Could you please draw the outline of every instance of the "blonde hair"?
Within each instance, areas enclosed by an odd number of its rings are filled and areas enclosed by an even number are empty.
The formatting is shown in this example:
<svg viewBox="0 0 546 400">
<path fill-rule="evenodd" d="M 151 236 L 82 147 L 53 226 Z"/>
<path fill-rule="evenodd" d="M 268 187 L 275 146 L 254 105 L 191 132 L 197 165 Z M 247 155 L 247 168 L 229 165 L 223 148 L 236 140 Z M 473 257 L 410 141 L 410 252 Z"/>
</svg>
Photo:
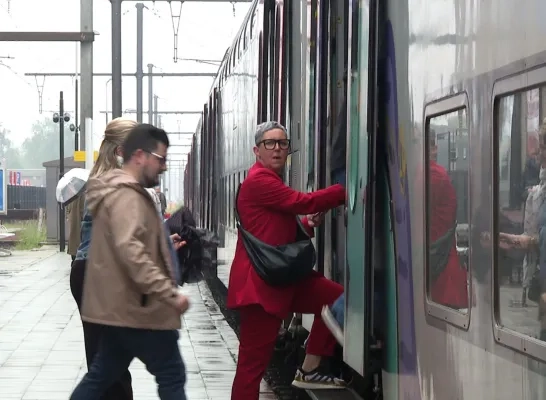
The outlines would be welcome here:
<svg viewBox="0 0 546 400">
<path fill-rule="evenodd" d="M 113 169 L 119 168 L 116 156 L 116 149 L 121 146 L 126 137 L 131 130 L 139 124 L 136 121 L 120 117 L 109 122 L 105 129 L 104 138 L 100 147 L 98 157 L 90 173 L 90 177 L 94 177 L 99 176 Z"/>
</svg>

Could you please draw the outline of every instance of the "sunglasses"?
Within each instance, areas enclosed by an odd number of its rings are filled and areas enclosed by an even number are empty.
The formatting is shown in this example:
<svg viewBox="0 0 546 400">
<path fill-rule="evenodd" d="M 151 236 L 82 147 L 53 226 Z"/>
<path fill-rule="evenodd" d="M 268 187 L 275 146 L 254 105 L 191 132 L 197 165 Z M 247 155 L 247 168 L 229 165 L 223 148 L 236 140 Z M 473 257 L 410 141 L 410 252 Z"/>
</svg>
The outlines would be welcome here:
<svg viewBox="0 0 546 400">
<path fill-rule="evenodd" d="M 158 154 L 154 152 L 145 152 L 151 155 L 152 155 L 158 159 L 161 165 L 166 165 L 167 159 L 167 158 Z"/>
</svg>

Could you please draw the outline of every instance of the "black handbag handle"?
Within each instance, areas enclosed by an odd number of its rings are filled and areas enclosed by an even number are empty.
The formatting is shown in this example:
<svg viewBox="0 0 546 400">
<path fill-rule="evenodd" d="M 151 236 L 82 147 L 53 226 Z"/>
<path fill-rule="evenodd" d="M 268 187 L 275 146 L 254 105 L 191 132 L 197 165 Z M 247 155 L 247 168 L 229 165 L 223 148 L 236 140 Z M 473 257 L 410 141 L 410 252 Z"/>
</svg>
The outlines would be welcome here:
<svg viewBox="0 0 546 400">
<path fill-rule="evenodd" d="M 237 224 L 242 227 L 239 214 L 237 205 L 239 196 L 240 188 L 241 190 L 242 183 L 239 183 L 236 193 L 234 208 L 234 213 L 236 220 Z"/>
</svg>

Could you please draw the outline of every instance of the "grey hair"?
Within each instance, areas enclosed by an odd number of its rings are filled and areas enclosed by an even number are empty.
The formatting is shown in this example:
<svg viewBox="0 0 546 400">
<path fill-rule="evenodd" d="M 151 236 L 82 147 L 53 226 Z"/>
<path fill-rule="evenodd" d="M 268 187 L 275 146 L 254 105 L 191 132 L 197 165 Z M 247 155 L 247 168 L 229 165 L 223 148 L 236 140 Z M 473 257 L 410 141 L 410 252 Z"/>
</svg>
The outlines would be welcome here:
<svg viewBox="0 0 546 400">
<path fill-rule="evenodd" d="M 276 129 L 280 129 L 281 130 L 285 133 L 287 138 L 288 138 L 288 133 L 285 127 L 276 121 L 268 121 L 262 123 L 257 126 L 255 136 L 255 144 L 257 145 L 261 142 L 263 137 L 266 132 Z"/>
</svg>

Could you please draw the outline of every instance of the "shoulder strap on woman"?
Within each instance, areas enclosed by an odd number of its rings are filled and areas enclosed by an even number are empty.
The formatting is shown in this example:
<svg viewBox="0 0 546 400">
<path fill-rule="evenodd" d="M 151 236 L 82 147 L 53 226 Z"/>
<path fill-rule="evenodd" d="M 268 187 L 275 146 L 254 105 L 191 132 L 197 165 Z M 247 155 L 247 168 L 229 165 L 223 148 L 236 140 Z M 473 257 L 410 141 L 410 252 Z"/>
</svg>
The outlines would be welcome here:
<svg viewBox="0 0 546 400">
<path fill-rule="evenodd" d="M 238 202 L 239 194 L 241 187 L 242 183 L 239 183 L 236 194 L 234 208 L 234 214 L 237 222 L 240 224 L 240 220 L 238 210 L 237 204 Z"/>
</svg>

